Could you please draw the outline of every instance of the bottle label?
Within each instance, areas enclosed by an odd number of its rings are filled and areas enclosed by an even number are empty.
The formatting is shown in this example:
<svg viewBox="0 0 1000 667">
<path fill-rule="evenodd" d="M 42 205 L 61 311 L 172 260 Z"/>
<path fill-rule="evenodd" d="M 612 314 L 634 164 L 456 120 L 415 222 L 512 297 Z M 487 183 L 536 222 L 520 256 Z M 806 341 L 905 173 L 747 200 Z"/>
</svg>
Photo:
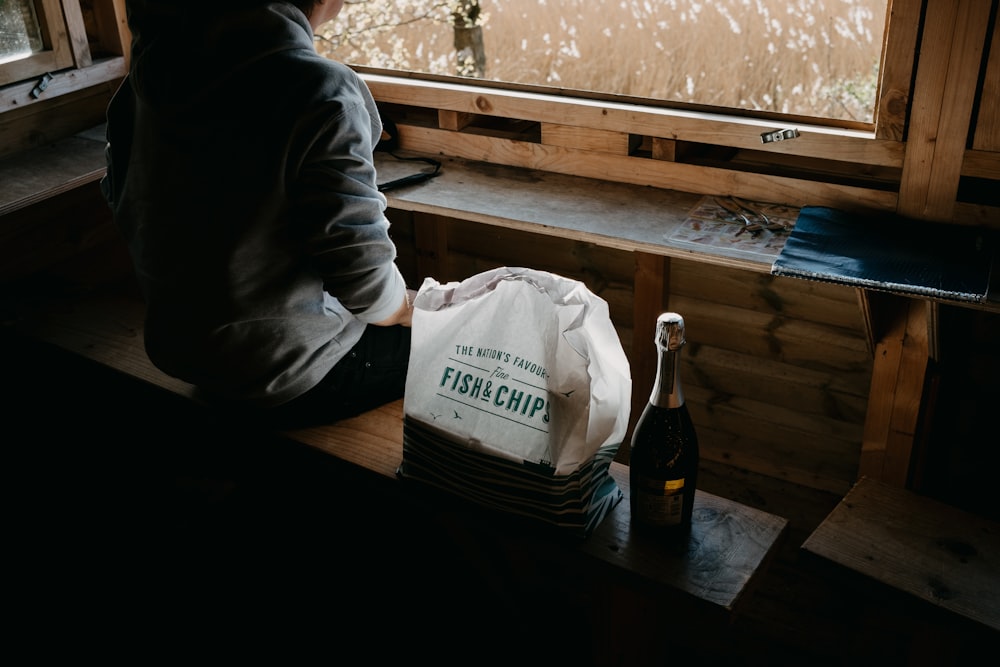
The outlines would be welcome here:
<svg viewBox="0 0 1000 667">
<path fill-rule="evenodd" d="M 644 478 L 641 483 L 641 487 L 632 491 L 638 493 L 635 509 L 639 519 L 648 524 L 663 526 L 679 525 L 682 519 L 684 479 L 670 480 L 665 481 Z"/>
</svg>

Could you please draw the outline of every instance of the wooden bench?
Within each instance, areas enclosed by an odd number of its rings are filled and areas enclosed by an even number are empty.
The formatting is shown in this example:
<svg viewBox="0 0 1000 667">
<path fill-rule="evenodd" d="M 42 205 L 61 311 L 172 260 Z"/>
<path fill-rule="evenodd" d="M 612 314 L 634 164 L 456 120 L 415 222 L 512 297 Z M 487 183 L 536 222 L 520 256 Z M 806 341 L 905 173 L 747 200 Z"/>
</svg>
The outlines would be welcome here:
<svg viewBox="0 0 1000 667">
<path fill-rule="evenodd" d="M 696 499 L 696 519 L 688 548 L 670 549 L 632 534 L 630 526 L 628 467 L 615 462 L 610 471 L 626 496 L 587 540 L 569 540 L 532 527 L 500 521 L 505 539 L 539 555 L 547 553 L 553 558 L 582 563 L 583 570 L 613 583 L 618 601 L 606 620 L 608 628 L 619 627 L 646 605 L 680 605 L 686 614 L 727 624 L 738 611 L 769 563 L 788 527 L 785 519 L 700 490 Z M 158 371 L 147 359 L 143 345 L 143 304 L 134 295 L 104 294 L 36 307 L 32 313 L 18 320 L 12 327 L 16 334 L 52 345 L 173 395 L 195 402 L 199 399 L 192 387 Z M 282 436 L 316 449 L 386 480 L 397 480 L 396 471 L 402 459 L 402 424 L 403 404 L 401 400 L 339 423 L 285 432 Z M 443 512 L 459 511 L 460 521 L 497 519 L 468 508 L 453 509 L 445 500 L 438 505 Z M 615 632 L 609 632 L 607 651 L 615 656 L 611 663 L 622 659 L 621 647 L 611 645 Z"/>
<path fill-rule="evenodd" d="M 864 476 L 802 545 L 804 551 L 987 627 L 1000 631 L 1000 524 L 918 494 Z"/>
</svg>

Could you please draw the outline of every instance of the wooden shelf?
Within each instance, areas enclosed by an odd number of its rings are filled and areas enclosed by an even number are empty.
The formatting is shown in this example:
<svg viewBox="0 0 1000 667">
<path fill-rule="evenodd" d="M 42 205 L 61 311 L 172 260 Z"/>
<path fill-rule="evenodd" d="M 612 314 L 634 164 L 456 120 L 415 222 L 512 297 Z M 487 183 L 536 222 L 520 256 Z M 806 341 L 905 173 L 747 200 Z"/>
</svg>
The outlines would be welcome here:
<svg viewBox="0 0 1000 667">
<path fill-rule="evenodd" d="M 104 129 L 103 125 L 51 144 L 28 151 L 0 158 L 0 217 L 77 187 L 100 179 L 106 171 Z"/>
<path fill-rule="evenodd" d="M 429 181 L 387 192 L 388 206 L 400 210 L 430 214 L 592 243 L 599 246 L 695 261 L 770 274 L 772 260 L 737 252 L 725 252 L 707 245 L 702 250 L 670 241 L 672 236 L 703 196 L 698 194 L 633 185 L 460 159 L 401 152 L 406 157 L 432 157 L 443 163 L 440 174 Z M 397 160 L 383 153 L 376 153 L 376 166 L 382 183 L 415 173 L 426 167 L 419 162 Z M 995 267 L 987 300 L 982 303 L 920 297 L 929 301 L 1000 312 L 1000 267 Z"/>
<path fill-rule="evenodd" d="M 1000 565 L 1000 525 L 909 491 L 864 476 L 802 546 L 803 550 L 996 630 L 1000 630 L 1000 583 L 996 574 Z"/>
<path fill-rule="evenodd" d="M 703 195 L 459 159 L 400 152 L 404 156 L 432 157 L 442 162 L 440 175 L 424 183 L 389 191 L 387 197 L 390 207 L 401 210 L 431 214 L 536 233 L 553 235 L 616 249 L 689 259 L 769 274 L 771 262 L 752 258 L 743 259 L 718 252 L 693 250 L 670 242 L 670 237 L 701 199 Z M 397 160 L 383 153 L 376 153 L 376 166 L 382 183 L 426 169 L 421 163 Z"/>
</svg>

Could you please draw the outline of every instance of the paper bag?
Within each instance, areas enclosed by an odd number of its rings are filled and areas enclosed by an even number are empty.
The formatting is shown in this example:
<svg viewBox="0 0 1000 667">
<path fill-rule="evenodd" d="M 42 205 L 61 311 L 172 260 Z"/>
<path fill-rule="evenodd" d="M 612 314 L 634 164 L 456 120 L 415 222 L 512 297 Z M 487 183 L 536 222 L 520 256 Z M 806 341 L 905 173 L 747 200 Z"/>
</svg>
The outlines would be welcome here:
<svg viewBox="0 0 1000 667">
<path fill-rule="evenodd" d="M 411 353 L 404 402 L 404 449 L 400 475 L 417 479 L 485 505 L 588 533 L 623 495 L 607 472 L 627 429 L 631 397 L 630 367 L 608 313 L 607 303 L 589 291 L 583 283 L 543 271 L 504 267 L 445 285 L 426 278 L 414 301 Z"/>
</svg>

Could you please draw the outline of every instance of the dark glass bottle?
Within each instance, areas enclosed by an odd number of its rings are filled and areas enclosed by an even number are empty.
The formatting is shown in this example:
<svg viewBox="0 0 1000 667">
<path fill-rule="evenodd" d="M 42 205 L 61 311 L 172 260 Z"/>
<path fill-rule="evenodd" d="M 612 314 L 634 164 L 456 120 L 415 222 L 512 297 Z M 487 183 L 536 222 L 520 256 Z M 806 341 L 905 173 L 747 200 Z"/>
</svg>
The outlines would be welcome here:
<svg viewBox="0 0 1000 667">
<path fill-rule="evenodd" d="M 686 341 L 684 320 L 678 313 L 668 312 L 658 316 L 655 339 L 658 352 L 658 368 L 650 398 L 635 426 L 631 443 L 630 462 L 630 497 L 632 522 L 637 528 L 666 535 L 684 535 L 690 530 L 699 463 L 699 452 L 697 436 L 684 399 L 680 377 L 680 351 Z"/>
</svg>

